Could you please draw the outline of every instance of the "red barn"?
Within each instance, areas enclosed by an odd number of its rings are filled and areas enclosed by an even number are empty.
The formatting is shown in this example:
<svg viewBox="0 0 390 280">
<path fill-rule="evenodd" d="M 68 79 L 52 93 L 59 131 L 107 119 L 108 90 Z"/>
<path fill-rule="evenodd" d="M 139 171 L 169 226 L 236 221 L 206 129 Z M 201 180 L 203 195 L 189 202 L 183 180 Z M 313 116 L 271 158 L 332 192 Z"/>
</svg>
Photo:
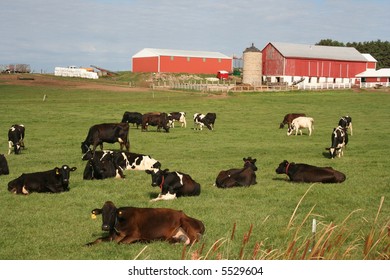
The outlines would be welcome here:
<svg viewBox="0 0 390 280">
<path fill-rule="evenodd" d="M 356 77 L 360 79 L 361 88 L 362 87 L 371 87 L 384 86 L 389 87 L 390 85 L 390 68 L 384 68 L 377 70 L 373 69 L 369 69 L 363 72 L 356 75 Z"/>
<path fill-rule="evenodd" d="M 136 53 L 132 58 L 132 72 L 154 72 L 177 73 L 206 74 L 217 74 L 218 71 L 224 70 L 230 72 L 232 71 L 232 58 L 218 52 L 193 51 L 181 50 L 157 49 L 146 48 Z"/>
<path fill-rule="evenodd" d="M 268 43 L 262 51 L 262 63 L 263 75 L 265 79 L 270 82 L 286 82 L 289 84 L 300 81 L 304 78 L 302 83 L 307 84 L 335 83 L 344 84 L 356 83 L 356 75 L 370 68 L 376 69 L 376 60 L 369 55 L 363 55 L 354 48 L 350 47 L 340 47 L 282 43 Z"/>
</svg>

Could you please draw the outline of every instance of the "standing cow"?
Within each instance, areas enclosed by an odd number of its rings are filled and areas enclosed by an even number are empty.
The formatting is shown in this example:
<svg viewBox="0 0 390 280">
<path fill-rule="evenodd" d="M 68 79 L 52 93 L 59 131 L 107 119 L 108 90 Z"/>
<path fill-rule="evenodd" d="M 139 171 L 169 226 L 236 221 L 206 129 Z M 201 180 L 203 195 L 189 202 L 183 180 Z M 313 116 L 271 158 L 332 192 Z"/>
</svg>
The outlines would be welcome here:
<svg viewBox="0 0 390 280">
<path fill-rule="evenodd" d="M 187 128 L 186 127 L 186 117 L 185 119 L 186 113 L 184 112 L 172 112 L 168 114 L 168 120 L 172 121 L 171 122 L 170 126 L 173 128 L 174 128 L 174 124 L 177 120 L 177 122 L 181 123 L 181 127 Z"/>
<path fill-rule="evenodd" d="M 123 115 L 121 123 L 132 123 L 134 127 L 135 124 L 138 130 L 140 124 L 141 126 L 142 124 L 142 114 L 138 112 L 130 112 L 126 111 Z"/>
<path fill-rule="evenodd" d="M 91 145 L 93 146 L 92 151 L 94 153 L 97 146 L 100 146 L 100 149 L 103 150 L 103 142 L 109 143 L 113 143 L 120 142 L 120 149 L 122 150 L 124 145 L 128 152 L 130 148 L 130 143 L 128 135 L 129 131 L 129 123 L 104 123 L 95 125 L 90 128 L 87 136 L 84 142 L 81 143 L 81 148 L 83 155 L 89 150 Z"/>
<path fill-rule="evenodd" d="M 168 115 L 164 112 L 156 112 L 152 113 L 147 113 L 142 116 L 142 131 L 146 131 L 148 130 L 148 126 L 157 126 L 157 131 L 160 132 L 162 127 L 168 134 L 169 130 L 169 122 Z"/>
<path fill-rule="evenodd" d="M 347 115 L 348 116 L 343 116 L 339 121 L 338 125 L 345 129 L 346 133 L 348 130 L 348 128 L 351 132 L 351 136 L 353 135 L 352 124 L 352 119 L 351 117 Z"/>
<path fill-rule="evenodd" d="M 63 165 L 61 168 L 57 167 L 51 170 L 39 172 L 29 173 L 23 173 L 22 175 L 8 183 L 8 191 L 18 194 L 23 194 L 27 195 L 33 192 L 44 193 L 57 193 L 67 191 L 69 191 L 69 185 L 70 173 L 76 170 L 78 168 L 74 167 L 71 168 L 67 165 Z"/>
<path fill-rule="evenodd" d="M 340 157 L 343 156 L 343 151 L 348 143 L 348 135 L 346 130 L 347 129 L 340 126 L 337 126 L 339 127 L 333 129 L 333 131 L 331 135 L 331 146 L 330 148 L 326 148 L 326 150 L 329 150 L 330 158 L 334 159 L 337 155 L 340 159 Z"/>
<path fill-rule="evenodd" d="M 295 130 L 295 135 L 297 135 L 299 130 L 300 134 L 301 136 L 302 134 L 302 128 L 307 128 L 309 131 L 309 136 L 311 136 L 312 132 L 313 129 L 314 131 L 314 119 L 310 117 L 298 117 L 293 120 L 288 129 L 287 134 L 289 137 Z"/>
<path fill-rule="evenodd" d="M 214 126 L 216 118 L 216 113 L 207 113 L 206 115 L 199 113 L 195 113 L 193 117 L 194 123 L 194 130 L 198 130 L 196 129 L 202 130 L 203 128 L 203 126 L 205 126 L 210 130 L 214 130 Z"/>
<path fill-rule="evenodd" d="M 163 170 L 159 169 L 151 170 L 146 170 L 145 172 L 151 175 L 153 187 L 160 186 L 161 191 L 158 197 L 151 201 L 165 200 L 169 200 L 184 196 L 196 196 L 200 195 L 201 188 L 200 184 L 193 180 L 190 175 L 180 172 L 171 172 L 167 169 Z"/>
<path fill-rule="evenodd" d="M 25 128 L 23 124 L 17 125 L 19 124 L 13 124 L 8 131 L 8 141 L 9 147 L 8 154 L 10 154 L 13 147 L 13 150 L 15 154 L 19 154 L 21 149 L 21 148 L 25 148 L 24 143 L 25 132 Z"/>
<path fill-rule="evenodd" d="M 283 120 L 280 124 L 280 127 L 278 128 L 284 128 L 284 124 L 285 126 L 287 123 L 288 127 L 289 127 L 291 123 L 295 118 L 303 116 L 306 116 L 306 114 L 302 113 L 290 113 L 285 115 Z"/>
</svg>

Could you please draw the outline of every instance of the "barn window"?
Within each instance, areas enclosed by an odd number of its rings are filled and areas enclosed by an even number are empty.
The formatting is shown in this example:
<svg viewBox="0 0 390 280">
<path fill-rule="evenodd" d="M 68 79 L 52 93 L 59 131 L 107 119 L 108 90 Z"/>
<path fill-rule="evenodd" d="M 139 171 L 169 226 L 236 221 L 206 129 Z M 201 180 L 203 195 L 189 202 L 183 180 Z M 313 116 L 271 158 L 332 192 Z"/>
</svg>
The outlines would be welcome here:
<svg viewBox="0 0 390 280">
<path fill-rule="evenodd" d="M 187 62 L 190 62 L 190 57 L 187 57 Z"/>
<path fill-rule="evenodd" d="M 174 60 L 174 56 L 171 56 L 170 59 L 172 62 Z"/>
<path fill-rule="evenodd" d="M 206 62 L 206 58 L 203 58 L 203 62 Z"/>
<path fill-rule="evenodd" d="M 218 58 L 218 62 L 221 63 L 222 59 L 221 61 L 221 58 Z"/>
</svg>

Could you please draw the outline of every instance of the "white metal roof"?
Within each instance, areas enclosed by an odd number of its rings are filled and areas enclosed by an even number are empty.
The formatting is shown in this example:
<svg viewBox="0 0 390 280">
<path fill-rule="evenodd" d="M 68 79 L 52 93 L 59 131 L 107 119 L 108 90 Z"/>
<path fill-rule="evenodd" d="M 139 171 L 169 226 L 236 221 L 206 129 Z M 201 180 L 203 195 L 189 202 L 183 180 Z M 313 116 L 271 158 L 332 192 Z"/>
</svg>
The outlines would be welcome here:
<svg viewBox="0 0 390 280">
<path fill-rule="evenodd" d="M 377 70 L 373 69 L 369 69 L 363 72 L 356 75 L 356 77 L 390 77 L 390 68 L 384 68 Z"/>
<path fill-rule="evenodd" d="M 165 49 L 145 48 L 133 55 L 133 58 L 151 57 L 166 56 L 171 56 L 190 57 L 211 58 L 216 58 L 227 59 L 232 58 L 219 52 L 199 51 L 179 50 Z"/>
<path fill-rule="evenodd" d="M 362 55 L 366 58 L 368 62 L 377 62 L 377 61 L 371 54 L 363 53 Z"/>
<path fill-rule="evenodd" d="M 345 61 L 368 61 L 367 58 L 354 48 L 352 47 L 343 47 L 327 46 L 313 45 L 297 44 L 289 43 L 271 42 L 272 45 L 285 57 L 307 58 L 320 59 L 342 60 Z"/>
</svg>

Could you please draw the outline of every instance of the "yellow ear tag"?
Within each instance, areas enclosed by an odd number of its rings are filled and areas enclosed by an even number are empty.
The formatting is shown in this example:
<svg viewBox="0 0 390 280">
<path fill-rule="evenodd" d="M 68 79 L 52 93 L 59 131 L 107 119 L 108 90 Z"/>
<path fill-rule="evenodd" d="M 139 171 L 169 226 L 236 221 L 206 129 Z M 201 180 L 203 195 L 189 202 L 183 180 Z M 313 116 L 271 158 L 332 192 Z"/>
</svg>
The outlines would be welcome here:
<svg viewBox="0 0 390 280">
<path fill-rule="evenodd" d="M 95 214 L 91 214 L 91 218 L 94 219 L 98 218 L 97 217 Z"/>
<path fill-rule="evenodd" d="M 56 175 L 59 175 L 60 174 L 58 169 L 56 169 Z"/>
</svg>

